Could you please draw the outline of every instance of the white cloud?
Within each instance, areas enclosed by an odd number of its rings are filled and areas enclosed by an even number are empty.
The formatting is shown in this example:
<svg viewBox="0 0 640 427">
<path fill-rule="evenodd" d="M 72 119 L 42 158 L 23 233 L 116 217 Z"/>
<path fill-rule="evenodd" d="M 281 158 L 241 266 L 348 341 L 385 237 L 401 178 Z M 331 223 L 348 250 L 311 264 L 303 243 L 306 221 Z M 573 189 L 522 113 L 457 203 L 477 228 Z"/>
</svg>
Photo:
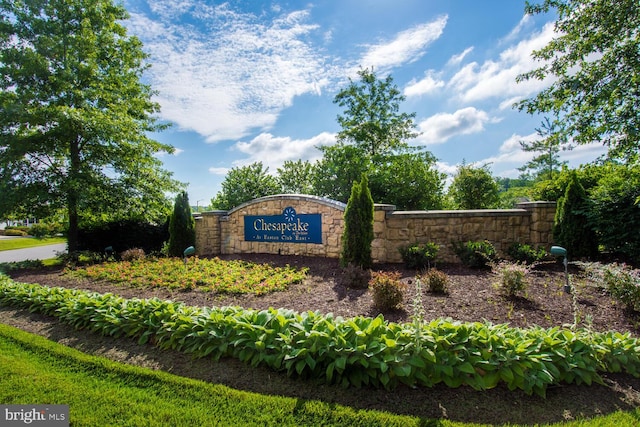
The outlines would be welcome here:
<svg viewBox="0 0 640 427">
<path fill-rule="evenodd" d="M 237 166 L 244 166 L 256 162 L 262 162 L 264 166 L 269 167 L 269 171 L 273 173 L 287 161 L 307 160 L 313 163 L 322 157 L 321 151 L 317 149 L 318 146 L 331 145 L 335 144 L 336 140 L 335 135 L 327 132 L 324 132 L 309 139 L 299 140 L 293 139 L 289 137 L 276 137 L 268 133 L 263 133 L 257 136 L 248 142 L 239 142 L 234 146 L 236 150 L 249 156 L 233 163 Z"/>
<path fill-rule="evenodd" d="M 160 93 L 156 98 L 162 107 L 161 118 L 175 122 L 180 129 L 192 130 L 205 137 L 208 142 L 241 138 L 256 130 L 266 130 L 274 125 L 280 112 L 292 104 L 294 97 L 308 93 L 318 94 L 329 82 L 328 74 L 323 55 L 308 40 L 319 28 L 308 23 L 308 12 L 304 10 L 280 14 L 272 9 L 277 15 L 272 18 L 236 12 L 227 4 L 208 6 L 202 2 L 178 1 L 148 1 L 149 6 L 154 14 L 153 19 L 131 10 L 131 19 L 126 22 L 131 32 L 141 39 L 153 65 L 148 74 L 154 88 Z"/>
<path fill-rule="evenodd" d="M 447 63 L 448 66 L 452 66 L 460 64 L 462 61 L 469 53 L 473 51 L 474 47 L 473 46 L 466 49 L 462 52 L 460 54 L 454 55 L 451 57 Z"/>
<path fill-rule="evenodd" d="M 404 95 L 408 97 L 425 95 L 433 92 L 439 88 L 444 87 L 445 82 L 435 77 L 433 70 L 429 70 L 426 74 L 424 78 L 418 81 L 413 80 L 405 87 L 404 91 Z"/>
<path fill-rule="evenodd" d="M 418 130 L 423 133 L 415 140 L 423 144 L 435 144 L 442 143 L 451 138 L 457 135 L 466 135 L 483 131 L 485 123 L 493 121 L 485 111 L 479 110 L 474 107 L 469 107 L 458 110 L 454 114 L 444 113 L 440 113 L 430 117 L 418 124 Z"/>
<path fill-rule="evenodd" d="M 444 15 L 431 22 L 419 25 L 401 32 L 391 41 L 370 46 L 368 50 L 362 59 L 360 65 L 366 68 L 371 67 L 384 70 L 415 61 L 425 54 L 427 46 L 440 37 L 446 25 L 448 17 Z"/>
<path fill-rule="evenodd" d="M 553 23 L 548 23 L 541 30 L 530 37 L 511 46 L 502 51 L 497 60 L 490 59 L 481 64 L 474 62 L 464 65 L 449 81 L 448 86 L 457 93 L 459 98 L 464 102 L 474 102 L 494 97 L 499 98 L 508 97 L 510 101 L 536 92 L 548 86 L 549 80 L 533 80 L 517 83 L 516 77 L 541 65 L 531 57 L 532 52 L 545 46 L 554 37 Z M 522 21 L 512 32 L 511 38 L 521 31 Z"/>
<path fill-rule="evenodd" d="M 231 168 L 219 167 L 210 167 L 208 170 L 211 174 L 216 175 L 226 176 L 230 169 Z"/>
</svg>

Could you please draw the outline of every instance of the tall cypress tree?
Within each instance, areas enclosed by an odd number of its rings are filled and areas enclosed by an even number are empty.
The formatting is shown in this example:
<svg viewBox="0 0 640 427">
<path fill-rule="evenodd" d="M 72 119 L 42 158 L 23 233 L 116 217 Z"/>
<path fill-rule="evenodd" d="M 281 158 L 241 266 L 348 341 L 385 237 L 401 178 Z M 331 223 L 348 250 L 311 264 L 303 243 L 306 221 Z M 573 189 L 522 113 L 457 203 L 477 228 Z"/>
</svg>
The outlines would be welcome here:
<svg viewBox="0 0 640 427">
<path fill-rule="evenodd" d="M 360 182 L 354 182 L 344 215 L 344 227 L 342 239 L 341 265 L 346 266 L 350 264 L 364 268 L 368 268 L 372 266 L 371 244 L 373 240 L 373 218 L 374 206 L 370 191 L 368 187 L 368 181 L 364 174 Z"/>
<path fill-rule="evenodd" d="M 170 237 L 169 240 L 169 256 L 181 257 L 184 251 L 187 247 L 195 245 L 195 222 L 192 215 L 187 193 L 183 191 L 176 196 L 173 212 L 170 219 L 169 230 Z"/>
<path fill-rule="evenodd" d="M 598 252 L 598 245 L 597 236 L 589 224 L 587 213 L 588 211 L 586 191 L 579 181 L 575 171 L 571 171 L 570 179 L 565 191 L 565 195 L 559 200 L 555 220 L 553 233 L 555 242 L 565 248 L 570 256 L 574 258 L 595 256 Z"/>
</svg>

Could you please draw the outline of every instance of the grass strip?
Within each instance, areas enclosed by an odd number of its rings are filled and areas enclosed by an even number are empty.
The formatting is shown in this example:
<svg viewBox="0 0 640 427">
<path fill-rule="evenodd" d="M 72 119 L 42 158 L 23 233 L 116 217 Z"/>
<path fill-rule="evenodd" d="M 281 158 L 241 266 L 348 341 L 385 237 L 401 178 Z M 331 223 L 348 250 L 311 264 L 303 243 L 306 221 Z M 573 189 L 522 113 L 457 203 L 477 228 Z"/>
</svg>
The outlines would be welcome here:
<svg viewBox="0 0 640 427">
<path fill-rule="evenodd" d="M 228 387 L 180 377 L 163 372 L 121 364 L 101 357 L 92 356 L 0 323 L 0 401 L 4 404 L 66 404 L 70 406 L 71 424 L 78 426 L 113 425 L 124 426 L 187 425 L 299 426 L 303 425 L 332 426 L 400 426 L 423 425 L 432 421 L 374 411 L 356 410 L 347 407 L 315 401 L 269 396 L 234 390 Z M 457 426 L 462 424 L 447 422 L 439 425 Z"/>
<path fill-rule="evenodd" d="M 0 251 L 13 250 L 17 249 L 21 249 L 40 246 L 44 246 L 54 244 L 66 243 L 67 239 L 62 237 L 50 238 L 43 238 L 41 239 L 25 237 L 18 237 L 20 238 L 4 239 L 0 239 Z"/>
</svg>

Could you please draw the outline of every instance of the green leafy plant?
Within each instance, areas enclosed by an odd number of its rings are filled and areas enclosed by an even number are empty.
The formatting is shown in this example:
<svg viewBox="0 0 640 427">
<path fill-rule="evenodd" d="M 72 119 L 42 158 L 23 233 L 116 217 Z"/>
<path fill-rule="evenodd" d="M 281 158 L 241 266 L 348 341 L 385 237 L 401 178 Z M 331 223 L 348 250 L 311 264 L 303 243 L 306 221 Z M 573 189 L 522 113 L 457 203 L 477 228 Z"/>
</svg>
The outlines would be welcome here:
<svg viewBox="0 0 640 427">
<path fill-rule="evenodd" d="M 516 296 L 522 291 L 526 289 L 527 283 L 527 275 L 530 270 L 526 265 L 504 261 L 492 264 L 492 271 L 496 276 L 499 281 L 493 285 L 504 295 L 510 297 Z"/>
<path fill-rule="evenodd" d="M 452 242 L 453 249 L 454 253 L 458 256 L 464 265 L 474 268 L 481 268 L 486 267 L 489 263 L 495 259 L 497 255 L 496 250 L 492 243 L 487 240 L 482 241 Z"/>
<path fill-rule="evenodd" d="M 59 318 L 63 322 L 110 336 L 126 336 L 167 349 L 185 352 L 198 357 L 231 357 L 253 366 L 265 366 L 291 375 L 345 386 L 394 388 L 400 385 L 431 387 L 441 383 L 453 388 L 466 385 L 478 390 L 492 389 L 502 382 L 510 389 L 543 396 L 550 385 L 603 383 L 600 372 L 623 373 L 640 377 L 640 339 L 613 331 L 598 333 L 588 329 L 543 328 L 537 327 L 522 329 L 487 323 L 463 323 L 439 319 L 427 323 L 399 324 L 385 321 L 382 316 L 345 319 L 315 312 L 298 313 L 285 309 L 247 310 L 237 307 L 190 307 L 181 303 L 151 299 L 126 299 L 115 295 L 18 283 L 0 274 L 0 305 L 20 307 Z M 394 281 L 390 278 L 379 281 Z"/>
<path fill-rule="evenodd" d="M 608 292 L 615 298 L 625 304 L 628 309 L 636 312 L 640 312 L 640 270 L 635 270 L 624 264 L 611 264 L 604 267 L 602 275 L 605 286 Z"/>
<path fill-rule="evenodd" d="M 420 244 L 418 243 L 402 247 L 399 250 L 406 267 L 412 269 L 422 269 L 431 267 L 431 263 L 435 261 L 439 250 L 439 244 L 431 242 Z"/>
<path fill-rule="evenodd" d="M 436 269 L 430 269 L 418 277 L 420 281 L 427 284 L 428 291 L 434 293 L 443 294 L 447 293 L 447 290 L 449 282 L 449 278 L 446 273 Z"/>
<path fill-rule="evenodd" d="M 514 261 L 522 263 L 531 264 L 538 262 L 544 259 L 548 254 L 546 250 L 541 247 L 536 249 L 532 246 L 528 244 L 523 244 L 515 242 L 508 247 L 507 253 Z"/>
<path fill-rule="evenodd" d="M 399 308 L 403 301 L 406 286 L 400 279 L 402 275 L 398 272 L 372 272 L 372 276 L 369 283 L 369 286 L 372 291 L 374 303 L 375 307 L 382 311 Z"/>
</svg>

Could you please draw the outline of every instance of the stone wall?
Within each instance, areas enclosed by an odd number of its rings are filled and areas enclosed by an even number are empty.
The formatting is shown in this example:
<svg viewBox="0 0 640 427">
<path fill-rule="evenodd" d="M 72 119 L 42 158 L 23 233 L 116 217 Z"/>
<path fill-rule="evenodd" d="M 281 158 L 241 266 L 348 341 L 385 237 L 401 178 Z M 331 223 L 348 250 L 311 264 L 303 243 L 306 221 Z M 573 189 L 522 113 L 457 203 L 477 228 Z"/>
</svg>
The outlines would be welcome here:
<svg viewBox="0 0 640 427">
<path fill-rule="evenodd" d="M 317 256 L 336 258 L 340 255 L 345 204 L 320 197 L 303 195 L 278 195 L 259 198 L 228 211 L 215 211 L 196 214 L 196 250 L 199 255 L 206 256 L 225 254 L 258 253 Z M 372 244 L 372 256 L 376 262 L 403 262 L 398 249 L 412 243 L 434 242 L 440 245 L 439 259 L 444 262 L 459 262 L 451 248 L 451 241 L 489 240 L 502 255 L 513 242 L 526 243 L 547 248 L 552 244 L 552 229 L 556 206 L 555 202 L 529 202 L 518 204 L 516 209 L 502 210 L 426 211 L 396 211 L 393 205 L 376 204 L 374 215 L 374 240 Z M 244 240 L 244 217 L 248 215 L 280 215 L 286 207 L 293 207 L 298 214 L 321 214 L 322 232 L 322 244 L 277 242 L 253 242 Z"/>
</svg>

